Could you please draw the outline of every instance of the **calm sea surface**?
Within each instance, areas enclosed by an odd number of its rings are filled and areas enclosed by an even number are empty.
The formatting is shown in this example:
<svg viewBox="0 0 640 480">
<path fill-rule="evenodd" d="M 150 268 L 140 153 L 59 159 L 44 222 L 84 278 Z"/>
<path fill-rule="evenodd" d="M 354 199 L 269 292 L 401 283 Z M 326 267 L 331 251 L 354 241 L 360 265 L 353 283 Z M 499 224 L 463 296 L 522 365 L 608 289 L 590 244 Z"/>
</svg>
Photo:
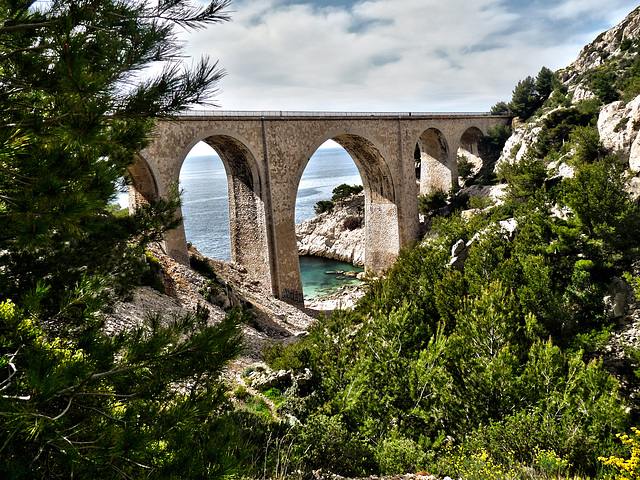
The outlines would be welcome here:
<svg viewBox="0 0 640 480">
<path fill-rule="evenodd" d="M 200 252 L 209 257 L 230 262 L 229 220 L 226 172 L 221 161 L 217 155 L 188 157 L 183 165 L 180 176 L 180 187 L 184 190 L 182 209 L 187 240 L 197 247 Z M 351 185 L 362 184 L 358 171 L 351 157 L 341 148 L 322 148 L 317 151 L 307 165 L 298 188 L 295 217 L 297 223 L 315 216 L 314 205 L 321 200 L 329 200 L 335 187 L 343 183 Z M 311 257 L 301 257 L 301 272 L 305 298 L 311 298 L 328 294 L 343 285 L 354 282 L 354 279 L 338 273 L 325 273 L 352 270 L 362 270 L 341 262 Z"/>
</svg>

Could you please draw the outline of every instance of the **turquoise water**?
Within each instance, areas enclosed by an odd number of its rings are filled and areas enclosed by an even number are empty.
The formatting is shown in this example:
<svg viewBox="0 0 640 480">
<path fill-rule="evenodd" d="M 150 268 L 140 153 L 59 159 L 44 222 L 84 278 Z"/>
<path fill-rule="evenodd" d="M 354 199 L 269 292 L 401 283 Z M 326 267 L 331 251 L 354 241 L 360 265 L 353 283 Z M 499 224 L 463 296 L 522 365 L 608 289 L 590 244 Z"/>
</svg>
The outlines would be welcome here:
<svg viewBox="0 0 640 480">
<path fill-rule="evenodd" d="M 227 178 L 223 163 L 217 155 L 189 156 L 184 163 L 180 175 L 180 188 L 184 190 L 182 209 L 187 240 L 197 247 L 200 252 L 209 257 L 230 262 L 230 249 Z M 301 179 L 297 196 L 295 218 L 297 223 L 315 216 L 314 207 L 319 200 L 327 200 L 331 198 L 333 188 L 343 183 L 353 185 L 362 183 L 357 169 L 351 157 L 341 148 L 327 148 L 318 150 L 310 160 Z M 356 279 L 339 274 L 327 274 L 326 272 L 346 271 L 355 269 L 361 271 L 347 263 L 313 257 L 301 257 L 301 271 L 304 295 L 308 299 L 326 295 L 336 291 L 340 286 L 357 283 Z"/>
<path fill-rule="evenodd" d="M 330 295 L 343 286 L 359 284 L 361 282 L 353 276 L 345 275 L 345 272 L 361 272 L 365 269 L 343 262 L 311 256 L 299 256 L 304 294 L 305 298 L 321 298 Z"/>
</svg>

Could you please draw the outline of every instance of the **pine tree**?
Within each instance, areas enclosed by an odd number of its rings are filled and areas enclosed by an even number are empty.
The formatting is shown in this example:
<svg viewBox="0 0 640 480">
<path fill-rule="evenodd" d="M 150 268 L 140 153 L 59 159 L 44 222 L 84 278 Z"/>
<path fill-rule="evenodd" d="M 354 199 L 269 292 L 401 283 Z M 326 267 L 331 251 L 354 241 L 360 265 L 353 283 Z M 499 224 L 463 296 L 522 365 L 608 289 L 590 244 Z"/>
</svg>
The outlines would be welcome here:
<svg viewBox="0 0 640 480">
<path fill-rule="evenodd" d="M 210 102 L 215 84 L 223 73 L 204 58 L 195 69 L 182 71 L 176 62 L 182 53 L 174 35 L 175 26 L 194 28 L 225 19 L 226 0 L 217 0 L 205 8 L 194 7 L 182 0 L 148 2 L 106 0 L 54 1 L 45 3 L 23 0 L 3 1 L 0 31 L 0 104 L 2 108 L 0 143 L 20 139 L 20 148 L 4 157 L 0 166 L 0 269 L 6 281 L 0 285 L 0 298 L 19 300 L 20 296 L 34 288 L 36 281 L 49 276 L 51 286 L 76 283 L 83 275 L 105 273 L 120 279 L 132 271 L 130 239 L 140 236 L 145 240 L 157 238 L 163 229 L 173 226 L 170 212 L 175 210 L 176 203 L 151 205 L 150 210 L 161 214 L 162 222 L 133 219 L 115 219 L 107 210 L 108 203 L 114 198 L 118 179 L 124 176 L 137 151 L 144 147 L 154 117 L 168 115 L 186 109 L 190 104 Z M 154 78 L 137 80 L 142 69 L 156 62 L 164 66 L 164 70 Z"/>
<path fill-rule="evenodd" d="M 538 107 L 538 98 L 535 93 L 536 83 L 537 82 L 530 76 L 521 81 L 520 80 L 513 91 L 513 95 L 509 107 L 513 114 L 524 120 L 528 119 Z"/>
<path fill-rule="evenodd" d="M 51 0 L 2 0 L 0 8 L 0 250 L 0 478 L 212 478 L 229 473 L 232 460 L 225 450 L 231 438 L 223 414 L 225 402 L 218 373 L 240 350 L 239 312 L 232 313 L 222 324 L 211 325 L 203 311 L 171 320 L 151 315 L 147 323 L 131 331 L 107 336 L 101 312 L 109 307 L 107 301 L 137 282 L 145 245 L 176 224 L 174 214 L 179 198 L 154 202 L 136 215 L 116 218 L 108 207 L 136 152 L 145 146 L 154 118 L 172 115 L 194 104 L 210 104 L 222 71 L 205 58 L 192 69 L 182 69 L 179 62 L 183 51 L 175 36 L 177 28 L 192 29 L 227 20 L 228 0 L 215 0 L 203 7 L 187 0 Z M 142 71 L 153 63 L 164 66 L 160 74 L 149 76 Z"/>
</svg>

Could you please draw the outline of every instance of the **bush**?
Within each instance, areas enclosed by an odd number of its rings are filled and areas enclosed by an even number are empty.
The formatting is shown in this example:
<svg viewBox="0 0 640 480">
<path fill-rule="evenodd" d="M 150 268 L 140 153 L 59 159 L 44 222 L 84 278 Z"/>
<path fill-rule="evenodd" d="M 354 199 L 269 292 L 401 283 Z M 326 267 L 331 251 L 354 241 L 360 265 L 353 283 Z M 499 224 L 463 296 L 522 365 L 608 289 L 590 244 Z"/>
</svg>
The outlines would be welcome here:
<svg viewBox="0 0 640 480">
<path fill-rule="evenodd" d="M 409 472 L 417 472 L 424 460 L 425 454 L 419 444 L 412 440 L 398 435 L 394 435 L 390 438 L 387 438 L 380 443 L 376 455 L 376 459 L 380 466 L 381 473 L 384 475 L 390 475 Z"/>
<path fill-rule="evenodd" d="M 364 188 L 362 185 L 355 185 L 351 186 L 347 184 L 341 184 L 332 190 L 333 195 L 332 196 L 332 201 L 337 201 L 351 196 L 362 192 Z"/>
<path fill-rule="evenodd" d="M 640 478 L 640 429 L 632 427 L 633 436 L 616 434 L 617 438 L 627 447 L 631 455 L 629 459 L 620 458 L 615 456 L 611 456 L 607 458 L 599 456 L 598 460 L 604 463 L 604 465 L 611 468 L 616 471 L 615 475 L 608 475 L 604 477 L 608 480 L 635 480 Z"/>
<path fill-rule="evenodd" d="M 354 230 L 361 227 L 362 221 L 361 217 L 357 216 L 348 216 L 343 222 L 343 227 L 348 230 Z"/>
<path fill-rule="evenodd" d="M 473 170 L 474 164 L 469 161 L 467 157 L 463 155 L 459 155 L 457 158 L 458 172 L 459 177 L 465 180 L 470 176 Z"/>
<path fill-rule="evenodd" d="M 314 205 L 314 210 L 317 215 L 327 212 L 327 213 L 331 213 L 333 210 L 334 206 L 334 202 L 332 201 L 323 200 L 318 202 L 317 202 L 315 206 Z"/>
<path fill-rule="evenodd" d="M 448 196 L 447 193 L 442 190 L 437 190 L 429 194 L 420 195 L 418 199 L 419 212 L 424 215 L 428 215 L 441 208 L 446 205 Z"/>
</svg>

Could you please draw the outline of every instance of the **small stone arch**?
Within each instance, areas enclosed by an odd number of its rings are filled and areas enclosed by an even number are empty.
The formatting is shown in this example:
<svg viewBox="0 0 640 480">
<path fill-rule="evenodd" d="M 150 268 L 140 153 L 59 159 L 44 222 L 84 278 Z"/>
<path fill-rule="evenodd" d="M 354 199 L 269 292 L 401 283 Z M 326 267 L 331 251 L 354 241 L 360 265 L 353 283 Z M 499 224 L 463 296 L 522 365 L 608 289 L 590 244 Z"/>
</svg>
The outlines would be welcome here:
<svg viewBox="0 0 640 480">
<path fill-rule="evenodd" d="M 458 158 L 464 157 L 469 162 L 473 165 L 473 172 L 477 173 L 483 166 L 483 161 L 479 147 L 479 140 L 485 134 L 477 127 L 473 126 L 466 129 L 460 138 L 459 147 L 457 153 Z"/>
<path fill-rule="evenodd" d="M 438 128 L 429 128 L 422 133 L 417 142 L 420 149 L 420 194 L 428 194 L 438 190 L 448 191 L 457 181 L 457 167 L 451 158 L 449 145 L 443 133 Z"/>
<path fill-rule="evenodd" d="M 353 160 L 359 172 L 363 183 L 365 196 L 365 269 L 377 272 L 381 272 L 392 264 L 400 249 L 400 235 L 396 189 L 392 173 L 385 159 L 383 150 L 371 140 L 361 133 L 335 131 L 326 134 L 320 139 L 313 143 L 314 148 L 309 149 L 299 170 L 296 181 L 296 190 L 304 170 L 311 156 L 321 144 L 330 139 L 334 141 L 344 148 Z"/>
</svg>

